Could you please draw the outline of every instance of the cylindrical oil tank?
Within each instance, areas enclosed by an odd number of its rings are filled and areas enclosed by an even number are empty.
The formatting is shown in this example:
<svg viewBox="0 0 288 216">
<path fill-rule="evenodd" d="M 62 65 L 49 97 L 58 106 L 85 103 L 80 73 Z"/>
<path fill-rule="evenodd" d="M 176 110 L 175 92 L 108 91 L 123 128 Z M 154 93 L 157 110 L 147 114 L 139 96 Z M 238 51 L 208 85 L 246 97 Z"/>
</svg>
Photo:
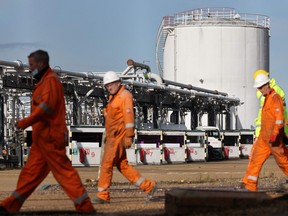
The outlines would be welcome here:
<svg viewBox="0 0 288 216">
<path fill-rule="evenodd" d="M 199 9 L 178 13 L 173 17 L 164 17 L 165 20 L 160 27 L 158 37 L 158 52 L 158 57 L 163 57 L 162 61 L 157 61 L 160 66 L 162 75 L 164 79 L 171 80 L 204 88 L 225 92 L 232 96 L 238 97 L 241 101 L 241 105 L 235 109 L 231 109 L 233 129 L 254 128 L 254 121 L 257 116 L 259 104 L 256 94 L 256 89 L 253 88 L 253 75 L 256 70 L 261 69 L 269 70 L 269 17 L 261 15 L 241 14 L 237 13 L 233 8 L 207 8 L 205 9 Z"/>
</svg>

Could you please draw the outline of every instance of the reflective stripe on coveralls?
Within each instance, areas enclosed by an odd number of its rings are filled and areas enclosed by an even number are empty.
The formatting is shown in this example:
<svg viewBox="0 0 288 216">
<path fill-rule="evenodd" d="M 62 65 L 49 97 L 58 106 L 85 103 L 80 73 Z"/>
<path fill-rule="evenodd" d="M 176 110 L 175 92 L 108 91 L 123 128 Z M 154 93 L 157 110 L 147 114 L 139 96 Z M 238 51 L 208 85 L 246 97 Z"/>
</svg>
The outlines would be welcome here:
<svg viewBox="0 0 288 216">
<path fill-rule="evenodd" d="M 140 177 L 137 182 L 134 183 L 134 185 L 139 187 L 145 179 L 145 177 Z"/>
<path fill-rule="evenodd" d="M 107 188 L 102 188 L 98 187 L 98 192 L 101 192 L 107 190 Z"/>
<path fill-rule="evenodd" d="M 134 128 L 134 123 L 127 123 L 125 126 L 125 128 Z"/>
<path fill-rule="evenodd" d="M 282 120 L 276 120 L 275 124 L 281 124 L 281 125 L 285 122 Z M 277 113 L 277 110 L 276 111 Z M 278 112 L 279 112 L 279 111 L 278 110 Z"/>
<path fill-rule="evenodd" d="M 256 176 L 252 176 L 250 175 L 246 178 L 254 181 L 257 181 L 258 177 Z"/>
<path fill-rule="evenodd" d="M 41 102 L 39 106 L 48 114 L 51 114 L 52 113 L 50 109 L 46 104 L 42 102 L 42 104 Z"/>
<path fill-rule="evenodd" d="M 111 184 L 112 177 L 113 173 L 113 167 L 115 164 L 117 168 L 132 184 L 138 184 L 140 189 L 148 193 L 154 188 L 155 182 L 141 177 L 140 173 L 130 165 L 128 163 L 127 159 L 126 150 L 124 147 L 124 139 L 128 137 L 134 137 L 134 122 L 133 99 L 132 94 L 123 87 L 125 86 L 121 86 L 118 92 L 114 95 L 110 95 L 109 100 L 107 105 L 104 109 L 105 124 L 106 136 L 106 141 L 104 147 L 104 153 L 101 165 L 100 177 L 98 183 L 98 191 L 97 196 L 103 200 L 110 201 L 110 194 L 108 190 Z"/>
<path fill-rule="evenodd" d="M 78 204 L 82 202 L 86 199 L 88 198 L 88 196 L 86 192 L 84 194 L 77 198 L 73 200 L 74 205 L 75 204 Z"/>
<path fill-rule="evenodd" d="M 15 191 L 12 193 L 12 197 L 13 195 L 17 200 L 18 198 L 19 202 L 24 203 L 24 201 L 27 199 L 25 198 Z"/>
<path fill-rule="evenodd" d="M 258 176 L 261 170 L 263 164 L 270 155 L 272 153 L 278 165 L 283 172 L 288 176 L 288 151 L 282 140 L 284 133 L 283 126 L 283 122 L 284 117 L 283 112 L 283 101 L 279 95 L 272 89 L 266 97 L 262 112 L 262 125 L 259 137 L 253 145 L 249 159 L 248 167 L 247 168 L 246 173 L 243 179 L 246 189 L 253 191 L 257 191 Z M 269 143 L 271 135 L 276 136 L 276 139 L 274 143 Z"/>
</svg>

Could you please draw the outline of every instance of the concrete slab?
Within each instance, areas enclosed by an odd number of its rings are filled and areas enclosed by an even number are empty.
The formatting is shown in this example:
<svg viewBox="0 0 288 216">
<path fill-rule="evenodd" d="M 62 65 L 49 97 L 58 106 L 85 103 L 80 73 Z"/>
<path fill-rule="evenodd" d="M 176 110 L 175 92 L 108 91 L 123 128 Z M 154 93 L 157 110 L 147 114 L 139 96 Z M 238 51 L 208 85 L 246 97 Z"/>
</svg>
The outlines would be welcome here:
<svg viewBox="0 0 288 216">
<path fill-rule="evenodd" d="M 166 215 L 187 215 L 194 211 L 197 211 L 201 209 L 209 209 L 213 212 L 213 208 L 243 208 L 251 206 L 255 206 L 261 204 L 266 201 L 272 200 L 273 198 L 265 192 L 234 191 L 228 190 L 216 190 L 188 188 L 174 188 L 165 194 L 165 209 Z"/>
</svg>

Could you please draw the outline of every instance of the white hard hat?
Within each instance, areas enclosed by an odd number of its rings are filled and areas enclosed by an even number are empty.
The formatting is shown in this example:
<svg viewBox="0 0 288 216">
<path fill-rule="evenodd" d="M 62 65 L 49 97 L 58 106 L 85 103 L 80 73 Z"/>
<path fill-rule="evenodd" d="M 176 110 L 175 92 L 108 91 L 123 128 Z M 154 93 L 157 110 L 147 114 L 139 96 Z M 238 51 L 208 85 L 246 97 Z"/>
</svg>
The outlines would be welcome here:
<svg viewBox="0 0 288 216">
<path fill-rule="evenodd" d="M 267 75 L 263 74 L 258 74 L 255 79 L 254 82 L 254 88 L 258 88 L 264 85 L 270 81 L 269 77 Z"/>
<path fill-rule="evenodd" d="M 107 72 L 104 76 L 103 80 L 103 84 L 106 85 L 113 82 L 121 80 L 120 79 L 120 78 L 117 73 L 113 72 L 114 71 L 111 71 Z"/>
</svg>

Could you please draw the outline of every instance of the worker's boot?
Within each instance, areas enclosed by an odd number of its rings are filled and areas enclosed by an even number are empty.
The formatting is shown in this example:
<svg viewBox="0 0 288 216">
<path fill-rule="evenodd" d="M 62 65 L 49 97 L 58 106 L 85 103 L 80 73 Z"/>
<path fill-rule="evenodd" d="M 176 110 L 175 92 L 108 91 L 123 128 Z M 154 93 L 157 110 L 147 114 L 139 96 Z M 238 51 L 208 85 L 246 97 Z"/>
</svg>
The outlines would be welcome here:
<svg viewBox="0 0 288 216">
<path fill-rule="evenodd" d="M 155 184 L 151 191 L 148 192 L 146 199 L 146 201 L 149 201 L 153 199 L 153 196 L 154 194 L 157 190 L 157 184 L 155 181 Z"/>
<path fill-rule="evenodd" d="M 91 199 L 92 204 L 110 204 L 110 201 L 104 200 L 98 197 Z"/>
<path fill-rule="evenodd" d="M 241 182 L 239 186 L 236 186 L 234 189 L 237 191 L 246 192 L 250 192 L 252 191 L 248 190 L 243 182 Z"/>
<path fill-rule="evenodd" d="M 4 207 L 0 205 L 0 215 L 4 214 L 3 215 L 6 213 L 8 213 L 8 212 Z"/>
<path fill-rule="evenodd" d="M 5 164 L 1 164 L 0 162 L 0 170 L 5 170 L 6 169 L 6 165 Z"/>
<path fill-rule="evenodd" d="M 288 192 L 288 180 L 285 181 L 287 182 L 280 184 L 280 189 L 283 191 Z"/>
</svg>

